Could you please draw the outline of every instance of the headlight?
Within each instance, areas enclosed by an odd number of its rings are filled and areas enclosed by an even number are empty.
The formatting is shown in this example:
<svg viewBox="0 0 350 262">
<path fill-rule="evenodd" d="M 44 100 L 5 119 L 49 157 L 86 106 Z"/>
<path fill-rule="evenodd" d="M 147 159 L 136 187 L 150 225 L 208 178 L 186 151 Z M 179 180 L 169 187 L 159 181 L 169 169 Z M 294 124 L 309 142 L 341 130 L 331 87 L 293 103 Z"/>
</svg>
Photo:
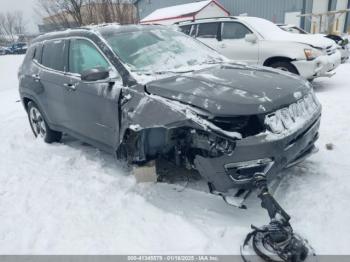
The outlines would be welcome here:
<svg viewBox="0 0 350 262">
<path fill-rule="evenodd" d="M 323 55 L 323 52 L 320 50 L 313 48 L 311 49 L 304 49 L 304 52 L 307 60 L 313 60 L 319 56 Z"/>
</svg>

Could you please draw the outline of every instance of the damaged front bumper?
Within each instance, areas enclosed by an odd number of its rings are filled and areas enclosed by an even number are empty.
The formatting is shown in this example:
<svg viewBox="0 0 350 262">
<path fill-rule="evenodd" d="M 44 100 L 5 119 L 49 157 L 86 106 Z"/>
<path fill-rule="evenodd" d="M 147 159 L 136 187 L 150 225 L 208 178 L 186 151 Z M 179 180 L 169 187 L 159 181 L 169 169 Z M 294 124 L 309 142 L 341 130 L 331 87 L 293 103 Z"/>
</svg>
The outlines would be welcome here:
<svg viewBox="0 0 350 262">
<path fill-rule="evenodd" d="M 258 172 L 266 173 L 267 177 L 271 179 L 275 176 L 282 170 L 298 163 L 303 160 L 315 151 L 314 143 L 318 138 L 318 132 L 320 124 L 321 108 L 319 110 L 308 123 L 308 125 L 289 135 L 278 139 L 271 139 L 268 134 L 262 134 L 245 138 L 241 140 L 237 140 L 235 148 L 232 154 L 226 154 L 216 157 L 205 157 L 198 154 L 194 161 L 195 167 L 208 182 L 214 187 L 216 191 L 224 193 L 233 188 L 252 188 L 251 180 L 254 174 Z"/>
<path fill-rule="evenodd" d="M 302 76 L 307 79 L 313 79 L 319 77 L 332 77 L 335 73 L 334 69 L 335 70 L 341 63 L 341 55 L 339 51 L 336 51 L 334 54 L 330 55 L 326 55 L 320 56 L 313 60 L 300 60 L 292 61 L 292 63 L 297 69 L 301 76 Z"/>
</svg>

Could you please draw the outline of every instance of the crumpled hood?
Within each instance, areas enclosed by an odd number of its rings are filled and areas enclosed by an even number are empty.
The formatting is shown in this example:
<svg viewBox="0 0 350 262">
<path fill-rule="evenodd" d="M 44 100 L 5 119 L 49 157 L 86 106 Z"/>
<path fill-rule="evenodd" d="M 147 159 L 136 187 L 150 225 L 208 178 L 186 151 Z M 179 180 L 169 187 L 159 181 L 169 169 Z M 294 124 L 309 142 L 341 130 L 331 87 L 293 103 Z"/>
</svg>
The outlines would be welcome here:
<svg viewBox="0 0 350 262">
<path fill-rule="evenodd" d="M 301 79 L 288 73 L 280 73 L 279 71 L 262 67 L 250 67 L 239 65 L 218 65 L 188 74 L 184 74 L 150 82 L 146 85 L 146 89 L 149 93 L 197 107 L 209 112 L 216 116 L 254 115 L 259 114 L 263 114 L 277 110 L 294 102 L 306 94 L 310 92 L 309 86 Z"/>
<path fill-rule="evenodd" d="M 284 32 L 286 33 L 280 36 L 282 37 L 280 37 L 276 35 L 274 40 L 282 41 L 295 42 L 311 45 L 311 46 L 325 49 L 326 48 L 330 46 L 332 46 L 336 44 L 333 40 L 325 38 L 325 37 L 321 35 L 301 34 L 295 34 L 287 32 Z"/>
<path fill-rule="evenodd" d="M 320 48 L 326 48 L 336 43 L 332 40 L 318 35 L 305 34 L 305 35 L 300 34 L 296 34 L 284 31 L 272 22 L 265 19 L 254 17 L 245 17 L 243 16 L 238 19 L 247 23 L 266 40 L 279 41 L 296 42 L 305 44 Z"/>
</svg>

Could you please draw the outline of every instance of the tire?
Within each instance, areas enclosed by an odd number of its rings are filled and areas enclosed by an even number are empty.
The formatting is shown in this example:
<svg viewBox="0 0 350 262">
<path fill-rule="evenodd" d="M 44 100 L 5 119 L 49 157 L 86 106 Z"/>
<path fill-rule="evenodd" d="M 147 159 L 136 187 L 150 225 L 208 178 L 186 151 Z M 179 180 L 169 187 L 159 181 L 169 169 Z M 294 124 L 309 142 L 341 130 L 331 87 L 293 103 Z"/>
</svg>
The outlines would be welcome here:
<svg viewBox="0 0 350 262">
<path fill-rule="evenodd" d="M 42 114 L 40 110 L 34 102 L 29 102 L 28 105 L 28 117 L 31 128 L 35 137 L 37 137 L 41 138 L 47 143 L 59 142 L 60 141 L 62 137 L 62 133 L 50 129 Z"/>
<path fill-rule="evenodd" d="M 299 73 L 295 67 L 294 66 L 294 65 L 289 62 L 282 61 L 280 62 L 276 62 L 271 64 L 270 67 L 282 70 L 283 71 L 287 71 L 294 74 L 299 75 Z"/>
</svg>

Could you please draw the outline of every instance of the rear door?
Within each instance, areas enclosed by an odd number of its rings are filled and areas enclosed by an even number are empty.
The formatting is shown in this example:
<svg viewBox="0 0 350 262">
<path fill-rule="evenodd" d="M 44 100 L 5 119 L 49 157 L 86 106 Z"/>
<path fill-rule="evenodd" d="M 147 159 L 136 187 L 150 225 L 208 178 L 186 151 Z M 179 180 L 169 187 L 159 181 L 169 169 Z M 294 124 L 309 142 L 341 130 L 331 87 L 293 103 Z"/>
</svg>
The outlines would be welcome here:
<svg viewBox="0 0 350 262">
<path fill-rule="evenodd" d="M 49 122 L 56 125 L 65 126 L 67 122 L 67 116 L 65 111 L 64 96 L 64 88 L 63 84 L 68 80 L 65 74 L 68 55 L 68 49 L 67 40 L 60 39 L 56 40 L 45 41 L 43 45 L 40 65 L 41 69 L 37 72 L 33 72 L 32 76 L 35 81 L 39 81 L 43 87 L 44 91 L 41 95 L 41 103 L 47 116 Z"/>
<path fill-rule="evenodd" d="M 259 60 L 259 39 L 254 43 L 248 42 L 244 39 L 247 34 L 252 34 L 253 32 L 243 24 L 239 22 L 223 22 L 221 32 L 221 40 L 216 50 L 227 57 L 234 60 L 251 64 L 257 64 Z"/>
<path fill-rule="evenodd" d="M 119 131 L 118 118 L 118 103 L 122 85 L 121 77 L 103 54 L 103 52 L 91 41 L 87 39 L 77 38 L 70 40 L 69 55 L 69 80 L 65 84 L 64 100 L 66 108 L 69 114 L 69 119 L 68 126 L 70 130 L 84 137 L 92 143 L 97 142 L 97 146 L 102 144 L 108 147 L 113 146 L 117 141 Z M 90 82 L 81 81 L 81 75 L 84 71 L 97 67 L 103 67 L 110 70 L 110 78 L 105 80 Z"/>
</svg>

